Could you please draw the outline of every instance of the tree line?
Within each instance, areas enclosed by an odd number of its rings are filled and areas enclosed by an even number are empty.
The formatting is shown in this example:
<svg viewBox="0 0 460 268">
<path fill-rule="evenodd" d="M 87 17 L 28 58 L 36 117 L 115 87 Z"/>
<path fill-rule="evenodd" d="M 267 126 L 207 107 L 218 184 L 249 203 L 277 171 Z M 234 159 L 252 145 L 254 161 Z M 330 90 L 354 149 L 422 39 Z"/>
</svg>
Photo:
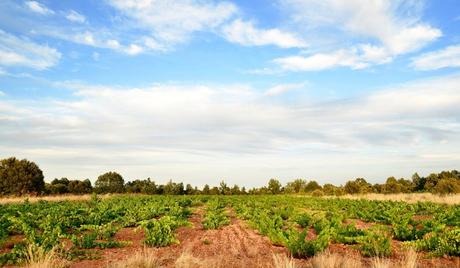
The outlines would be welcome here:
<svg viewBox="0 0 460 268">
<path fill-rule="evenodd" d="M 237 185 L 229 186 L 224 180 L 217 186 L 205 185 L 201 188 L 187 184 L 170 181 L 165 184 L 158 184 L 150 178 L 125 182 L 122 176 L 116 172 L 108 172 L 99 176 L 93 186 L 89 179 L 79 180 L 70 180 L 66 178 L 54 179 L 49 184 L 45 182 L 42 170 L 35 163 L 24 159 L 11 158 L 0 160 L 0 195 L 23 195 L 27 194 L 44 195 L 71 194 L 106 193 L 131 193 L 177 195 L 190 195 L 194 194 L 215 195 L 269 194 L 308 194 L 316 196 L 373 193 L 381 193 L 385 194 L 402 193 L 429 192 L 439 194 L 449 194 L 460 193 L 460 172 L 456 170 L 433 173 L 426 177 L 421 177 L 416 173 L 409 179 L 389 177 L 384 184 L 372 184 L 361 178 L 347 181 L 344 185 L 337 186 L 332 184 L 321 185 L 313 180 L 296 179 L 283 186 L 278 179 L 270 179 L 267 185 L 259 188 L 246 189 Z"/>
</svg>

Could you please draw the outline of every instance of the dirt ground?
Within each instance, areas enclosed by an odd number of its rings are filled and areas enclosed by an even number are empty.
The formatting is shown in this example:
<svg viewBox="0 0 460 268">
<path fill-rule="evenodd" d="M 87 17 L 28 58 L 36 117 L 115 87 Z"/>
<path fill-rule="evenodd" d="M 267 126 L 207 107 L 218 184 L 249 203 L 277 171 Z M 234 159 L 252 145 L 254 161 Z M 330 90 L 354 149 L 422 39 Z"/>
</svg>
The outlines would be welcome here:
<svg viewBox="0 0 460 268">
<path fill-rule="evenodd" d="M 155 256 L 159 266 L 164 267 L 275 267 L 273 256 L 281 256 L 288 257 L 288 252 L 286 248 L 272 245 L 268 238 L 260 235 L 254 230 L 250 228 L 242 221 L 231 215 L 231 224 L 216 230 L 204 230 L 201 223 L 204 211 L 197 208 L 189 219 L 193 227 L 182 227 L 177 230 L 177 236 L 179 243 L 168 247 L 151 249 Z M 70 266 L 74 268 L 109 267 L 144 249 L 142 242 L 145 236 L 141 229 L 125 228 L 116 233 L 115 239 L 123 241 L 129 241 L 133 243 L 121 248 L 96 250 L 99 254 L 98 259 L 75 261 Z M 429 258 L 420 254 L 419 267 L 460 267 L 460 258 Z M 359 252 L 355 247 L 338 244 L 334 244 L 329 247 L 330 252 L 353 258 L 361 259 Z M 404 258 L 399 241 L 394 241 L 393 246 L 393 254 L 392 261 L 396 262 Z M 309 267 L 310 260 L 295 259 L 291 261 L 298 267 Z M 363 259 L 364 266 L 371 263 L 370 259 Z"/>
</svg>

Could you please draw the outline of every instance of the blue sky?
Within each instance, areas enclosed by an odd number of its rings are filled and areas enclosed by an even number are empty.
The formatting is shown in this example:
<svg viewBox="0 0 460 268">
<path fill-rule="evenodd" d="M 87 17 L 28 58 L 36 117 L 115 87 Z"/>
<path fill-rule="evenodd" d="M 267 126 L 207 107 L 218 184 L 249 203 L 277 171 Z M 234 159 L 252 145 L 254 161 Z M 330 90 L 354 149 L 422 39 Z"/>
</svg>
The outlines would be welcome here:
<svg viewBox="0 0 460 268">
<path fill-rule="evenodd" d="M 172 178 L 197 185 L 216 184 L 221 180 L 251 186 L 260 186 L 273 176 L 285 182 L 298 177 L 339 184 L 351 178 L 364 177 L 371 181 L 383 181 L 387 176 L 408 177 L 416 170 L 422 174 L 457 168 L 460 161 L 460 7 L 457 0 L 434 1 L 404 0 L 351 0 L 197 1 L 142 0 L 66 1 L 21 1 L 3 0 L 0 6 L 0 157 L 16 156 L 37 161 L 48 180 L 58 177 L 94 179 L 107 170 L 118 170 L 127 180 L 150 177 L 162 182 Z"/>
</svg>

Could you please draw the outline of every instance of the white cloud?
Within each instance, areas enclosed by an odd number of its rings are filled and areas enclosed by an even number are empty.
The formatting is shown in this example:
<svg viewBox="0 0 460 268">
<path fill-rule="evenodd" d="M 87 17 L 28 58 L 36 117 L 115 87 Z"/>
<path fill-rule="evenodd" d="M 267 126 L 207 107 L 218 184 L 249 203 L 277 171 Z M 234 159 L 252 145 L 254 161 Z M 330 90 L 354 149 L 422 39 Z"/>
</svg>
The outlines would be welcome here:
<svg viewBox="0 0 460 268">
<path fill-rule="evenodd" d="M 281 0 L 282 5 L 289 11 L 293 20 L 299 25 L 306 25 L 306 33 L 313 37 L 308 39 L 313 41 L 316 34 L 321 40 L 321 35 L 325 32 L 336 32 L 338 49 L 319 53 L 308 56 L 294 56 L 274 60 L 280 63 L 285 70 L 322 70 L 341 66 L 345 66 L 356 69 L 391 62 L 397 56 L 416 51 L 437 39 L 442 35 L 442 31 L 421 21 L 420 16 L 422 5 L 421 1 L 394 1 L 378 0 L 374 1 L 360 0 L 343 1 L 339 0 Z M 344 48 L 342 44 L 351 42 L 356 44 Z"/>
<path fill-rule="evenodd" d="M 166 46 L 172 46 L 187 41 L 193 32 L 206 31 L 212 31 L 234 15 L 237 10 L 236 6 L 229 2 L 224 2 L 214 3 L 211 1 L 177 1 L 165 0 L 147 1 L 125 0 L 110 0 L 109 3 L 115 8 L 131 20 L 135 21 L 136 27 L 150 31 L 153 39 Z"/>
<path fill-rule="evenodd" d="M 36 1 L 26 1 L 25 4 L 31 11 L 44 15 L 54 14 L 54 11 L 53 11 L 49 9 L 44 5 Z"/>
<path fill-rule="evenodd" d="M 2 91 L 0 89 L 0 97 L 3 96 L 7 95 Z"/>
<path fill-rule="evenodd" d="M 460 67 L 460 44 L 456 45 L 450 46 L 443 49 L 423 54 L 413 59 L 413 65 L 416 69 L 421 70 L 433 70 L 450 67 Z"/>
<path fill-rule="evenodd" d="M 85 23 L 86 21 L 86 17 L 79 13 L 73 10 L 71 10 L 65 17 L 70 21 L 80 23 Z"/>
<path fill-rule="evenodd" d="M 35 43 L 27 39 L 17 37 L 13 35 L 0 30 L 0 65 L 7 66 L 21 66 L 33 68 L 39 70 L 46 69 L 57 64 L 61 56 L 61 55 L 56 49 Z"/>
<path fill-rule="evenodd" d="M 283 84 L 277 85 L 269 89 L 265 92 L 265 95 L 270 96 L 275 96 L 280 95 L 286 93 L 290 91 L 297 90 L 305 87 L 306 84 L 304 83 L 300 83 L 298 84 Z"/>
<path fill-rule="evenodd" d="M 216 182 L 227 174 L 233 181 L 250 182 L 261 186 L 270 176 L 282 176 L 289 179 L 308 176 L 329 177 L 347 179 L 352 176 L 382 176 L 402 172 L 426 171 L 436 168 L 452 168 L 457 165 L 460 145 L 460 107 L 459 74 L 404 84 L 359 97 L 325 102 L 311 100 L 293 104 L 288 102 L 273 102 L 266 98 L 266 92 L 242 85 L 228 86 L 172 84 L 160 84 L 142 88 L 122 88 L 62 82 L 57 86 L 70 89 L 75 95 L 74 99 L 55 100 L 45 99 L 33 101 L 0 100 L 0 151 L 9 155 L 16 155 L 37 161 L 44 170 L 55 176 L 96 176 L 107 169 L 118 170 L 130 178 L 153 176 L 167 179 L 172 178 L 196 180 L 196 183 Z M 429 154 L 451 156 L 438 163 L 421 156 Z"/>
<path fill-rule="evenodd" d="M 369 65 L 361 60 L 354 50 L 350 51 L 346 50 L 340 50 L 329 53 L 318 53 L 307 57 L 303 56 L 291 56 L 274 59 L 273 62 L 278 65 L 279 65 L 281 69 L 291 71 L 318 71 L 342 66 L 343 67 L 349 67 L 353 69 L 360 69 L 364 68 Z"/>
<path fill-rule="evenodd" d="M 253 22 L 249 21 L 244 21 L 238 18 L 229 24 L 224 26 L 222 30 L 224 36 L 228 41 L 246 46 L 253 46 L 274 45 L 283 48 L 301 48 L 306 47 L 306 43 L 302 40 L 293 34 L 288 32 L 284 32 L 280 30 L 275 28 L 271 29 L 259 29 L 254 26 Z"/>
</svg>

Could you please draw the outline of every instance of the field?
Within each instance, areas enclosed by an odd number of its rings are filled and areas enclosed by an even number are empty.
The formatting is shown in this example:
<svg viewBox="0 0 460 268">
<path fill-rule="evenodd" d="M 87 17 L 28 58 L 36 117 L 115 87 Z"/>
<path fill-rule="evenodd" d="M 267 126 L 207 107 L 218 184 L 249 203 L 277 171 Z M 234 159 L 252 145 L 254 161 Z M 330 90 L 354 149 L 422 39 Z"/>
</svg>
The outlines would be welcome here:
<svg viewBox="0 0 460 268">
<path fill-rule="evenodd" d="M 44 200 L 5 200 L 0 207 L 0 264 L 5 266 L 60 267 L 324 267 L 460 267 L 460 206 L 451 202 L 404 202 L 400 201 L 279 195 L 255 196 L 164 196 L 122 195 L 103 197 L 94 195 L 79 198 Z"/>
</svg>

